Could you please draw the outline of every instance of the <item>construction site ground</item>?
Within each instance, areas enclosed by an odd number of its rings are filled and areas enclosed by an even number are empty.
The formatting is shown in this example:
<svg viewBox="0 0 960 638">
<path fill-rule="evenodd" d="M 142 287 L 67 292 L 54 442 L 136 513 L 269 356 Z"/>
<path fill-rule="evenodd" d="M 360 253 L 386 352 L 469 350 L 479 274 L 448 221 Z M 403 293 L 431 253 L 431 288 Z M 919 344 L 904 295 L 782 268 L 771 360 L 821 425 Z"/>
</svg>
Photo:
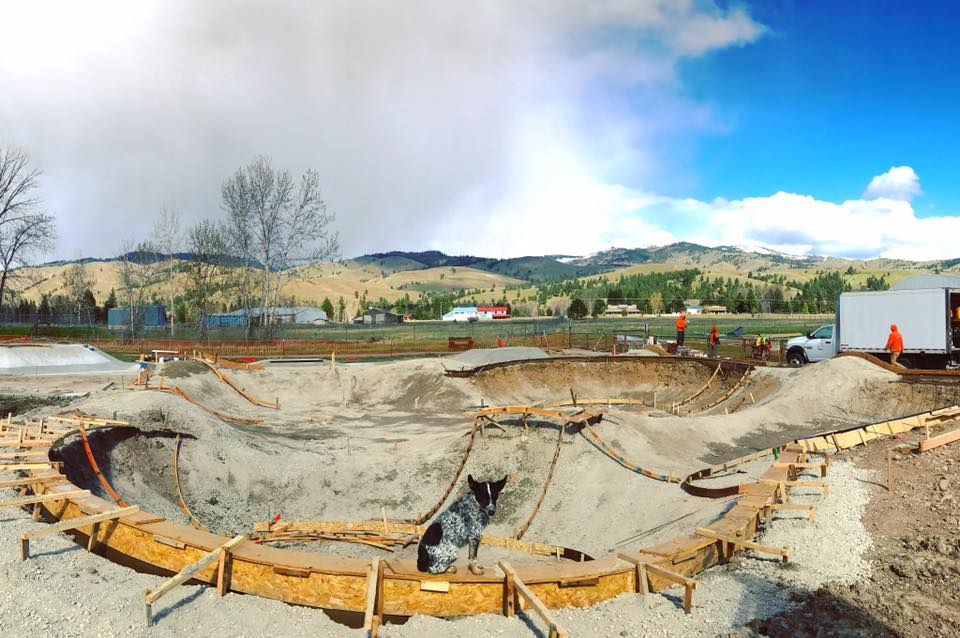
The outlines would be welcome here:
<svg viewBox="0 0 960 638">
<path fill-rule="evenodd" d="M 735 382 L 698 363 L 689 368 L 648 358 L 634 362 L 542 362 L 492 369 L 472 378 L 448 378 L 449 359 L 419 359 L 390 363 L 273 365 L 262 371 L 226 371 L 247 392 L 281 409 L 254 406 L 199 362 L 175 363 L 151 379 L 151 385 L 177 386 L 208 408 L 261 424 L 231 424 L 178 396 L 130 387 L 134 375 L 6 375 L 1 382 L 4 395 L 75 393 L 69 403 L 31 407 L 32 417 L 72 410 L 127 419 L 140 431 L 96 431 L 89 438 L 100 467 L 125 500 L 175 522 L 190 522 L 178 506 L 171 468 L 177 443 L 169 429 L 180 431 L 179 476 L 184 497 L 197 519 L 213 531 L 229 535 L 252 531 L 253 522 L 271 520 L 347 520 L 414 517 L 426 511 L 442 493 L 459 463 L 471 421 L 462 414 L 481 406 L 609 398 L 643 399 L 647 406 L 611 406 L 596 430 L 613 449 L 640 466 L 679 475 L 816 432 L 906 415 L 958 403 L 957 386 L 901 383 L 897 375 L 855 358 L 839 359 L 799 369 L 759 368 L 722 403 L 710 404 Z M 894 556 L 905 534 L 926 553 L 935 536 L 957 539 L 957 502 L 942 496 L 954 489 L 945 458 L 958 459 L 955 447 L 894 463 L 904 491 L 885 494 L 885 470 L 870 455 L 883 453 L 881 444 L 841 455 L 830 467 L 830 494 L 791 492 L 793 500 L 818 504 L 814 523 L 795 512 L 781 512 L 760 542 L 792 548 L 786 568 L 767 557 L 747 555 L 699 576 L 693 615 L 682 614 L 682 589 L 644 596 L 628 594 L 589 608 L 556 610 L 556 617 L 575 635 L 624 636 L 700 636 L 759 630 L 775 635 L 779 622 L 804 619 L 800 601 L 826 601 L 824 591 L 866 597 L 882 587 L 885 597 L 873 607 L 865 602 L 856 608 L 881 623 L 886 606 L 905 603 L 887 591 L 922 591 L 925 576 L 901 576 L 876 561 Z M 4 635 L 181 635 L 202 626 L 208 636 L 238 635 L 237 619 L 243 618 L 243 635 L 364 635 L 317 610 L 232 593 L 220 599 L 210 588 L 186 585 L 165 600 L 150 631 L 143 626 L 143 588 L 156 586 L 162 579 L 110 563 L 58 535 L 44 540 L 26 563 L 17 559 L 17 532 L 37 525 L 25 510 L 0 510 L 0 632 Z M 546 497 L 523 540 L 562 545 L 600 556 L 654 544 L 718 519 L 732 504 L 731 499 L 702 499 L 624 468 L 583 436 L 567 432 Z M 558 436 L 558 424 L 532 420 L 528 431 L 515 421 L 478 438 L 460 481 L 446 503 L 460 495 L 467 472 L 481 478 L 511 477 L 487 533 L 509 536 L 526 521 L 542 490 Z M 381 636 L 529 635 L 546 631 L 538 619 L 522 614 L 516 618 L 482 615 L 450 620 L 419 616 L 381 628 Z M 69 439 L 56 452 L 66 463 L 71 482 L 103 495 L 79 445 Z M 415 544 L 390 555 L 365 545 L 311 541 L 300 549 L 354 557 L 414 558 Z M 942 455 L 949 488 L 923 497 L 922 468 Z M 712 481 L 711 487 L 756 480 L 770 460 L 746 464 Z M 553 560 L 482 546 L 480 562 Z M 718 380 L 680 416 L 670 413 L 672 405 L 696 393 L 711 377 Z M 916 516 L 920 504 L 935 500 L 943 515 Z M 956 544 L 952 545 L 952 572 L 936 571 L 956 583 Z M 907 632 L 909 624 L 890 627 L 894 635 L 939 635 Z M 903 559 L 897 568 L 908 574 L 921 572 Z M 920 500 L 894 507 L 895 498 L 915 498 Z M 939 527 L 907 529 L 919 520 Z M 944 634 L 958 636 L 955 621 Z M 908 475 L 918 486 L 907 492 Z M 900 515 L 904 528 L 890 527 Z"/>
</svg>

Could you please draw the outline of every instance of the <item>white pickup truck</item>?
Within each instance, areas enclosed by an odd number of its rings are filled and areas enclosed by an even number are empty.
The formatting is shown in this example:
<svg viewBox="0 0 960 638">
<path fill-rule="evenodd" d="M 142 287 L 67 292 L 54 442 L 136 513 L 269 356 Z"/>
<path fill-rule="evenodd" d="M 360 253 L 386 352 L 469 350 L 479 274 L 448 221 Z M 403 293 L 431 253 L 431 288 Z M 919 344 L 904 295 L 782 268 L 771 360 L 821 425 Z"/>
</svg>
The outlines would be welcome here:
<svg viewBox="0 0 960 638">
<path fill-rule="evenodd" d="M 839 294 L 835 323 L 822 326 L 808 335 L 791 339 L 787 343 L 787 361 L 794 366 L 830 358 L 840 352 L 854 351 L 867 352 L 886 360 L 890 355 L 884 350 L 891 324 L 896 324 L 903 337 L 904 350 L 898 361 L 907 368 L 944 368 L 960 366 L 960 291 L 947 288 L 932 288 L 867 292 L 852 292 Z"/>
</svg>

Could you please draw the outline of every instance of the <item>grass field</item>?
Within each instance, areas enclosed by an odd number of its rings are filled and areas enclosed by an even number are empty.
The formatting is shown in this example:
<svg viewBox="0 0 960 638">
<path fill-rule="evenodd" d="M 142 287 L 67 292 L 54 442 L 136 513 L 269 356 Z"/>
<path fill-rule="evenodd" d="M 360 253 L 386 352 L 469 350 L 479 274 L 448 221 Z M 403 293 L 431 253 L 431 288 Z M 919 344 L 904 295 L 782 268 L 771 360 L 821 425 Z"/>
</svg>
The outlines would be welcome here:
<svg viewBox="0 0 960 638">
<path fill-rule="evenodd" d="M 640 318 L 602 318 L 577 321 L 548 318 L 465 323 L 434 321 L 414 322 L 385 326 L 371 326 L 334 324 L 315 327 L 290 327 L 279 331 L 268 340 L 246 340 L 242 329 L 211 330 L 206 341 L 200 341 L 196 328 L 184 326 L 178 328 L 175 341 L 164 331 L 150 331 L 137 340 L 124 340 L 119 333 L 100 327 L 49 326 L 36 330 L 28 326 L 7 326 L 0 329 L 0 337 L 18 338 L 28 334 L 31 338 L 88 342 L 116 355 L 130 355 L 157 349 L 205 350 L 229 356 L 278 356 L 294 354 L 328 354 L 333 351 L 347 355 L 389 355 L 447 351 L 449 337 L 471 337 L 476 347 L 495 347 L 499 339 L 511 345 L 610 349 L 614 335 L 652 335 L 667 339 L 675 338 L 675 317 L 668 316 Z M 703 349 L 711 325 L 717 325 L 722 335 L 728 336 L 727 344 L 739 347 L 743 339 L 758 333 L 783 337 L 807 333 L 832 320 L 830 315 L 732 315 L 711 317 L 690 316 L 687 331 L 687 343 L 692 347 Z"/>
</svg>

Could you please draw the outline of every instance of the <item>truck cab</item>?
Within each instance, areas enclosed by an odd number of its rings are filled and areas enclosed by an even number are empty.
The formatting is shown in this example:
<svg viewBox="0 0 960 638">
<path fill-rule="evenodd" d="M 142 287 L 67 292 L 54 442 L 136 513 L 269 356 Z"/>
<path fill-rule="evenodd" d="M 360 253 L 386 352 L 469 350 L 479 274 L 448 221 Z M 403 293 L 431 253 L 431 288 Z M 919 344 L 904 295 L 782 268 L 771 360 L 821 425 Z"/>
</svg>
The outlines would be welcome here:
<svg viewBox="0 0 960 638">
<path fill-rule="evenodd" d="M 807 335 L 793 338 L 787 342 L 787 362 L 791 365 L 801 365 L 831 358 L 836 354 L 834 335 L 835 324 L 826 324 Z"/>
</svg>

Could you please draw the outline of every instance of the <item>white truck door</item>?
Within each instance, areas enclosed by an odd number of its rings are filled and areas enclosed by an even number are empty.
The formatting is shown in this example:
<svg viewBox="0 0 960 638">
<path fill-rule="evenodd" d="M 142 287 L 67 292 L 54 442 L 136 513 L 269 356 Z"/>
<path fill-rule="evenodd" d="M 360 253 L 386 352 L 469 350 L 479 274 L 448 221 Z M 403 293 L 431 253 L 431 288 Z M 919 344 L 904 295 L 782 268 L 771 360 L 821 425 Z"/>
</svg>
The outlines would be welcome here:
<svg viewBox="0 0 960 638">
<path fill-rule="evenodd" d="M 816 330 L 804 346 L 807 358 L 811 362 L 815 362 L 830 358 L 834 355 L 833 336 L 833 325 L 826 325 Z"/>
</svg>

